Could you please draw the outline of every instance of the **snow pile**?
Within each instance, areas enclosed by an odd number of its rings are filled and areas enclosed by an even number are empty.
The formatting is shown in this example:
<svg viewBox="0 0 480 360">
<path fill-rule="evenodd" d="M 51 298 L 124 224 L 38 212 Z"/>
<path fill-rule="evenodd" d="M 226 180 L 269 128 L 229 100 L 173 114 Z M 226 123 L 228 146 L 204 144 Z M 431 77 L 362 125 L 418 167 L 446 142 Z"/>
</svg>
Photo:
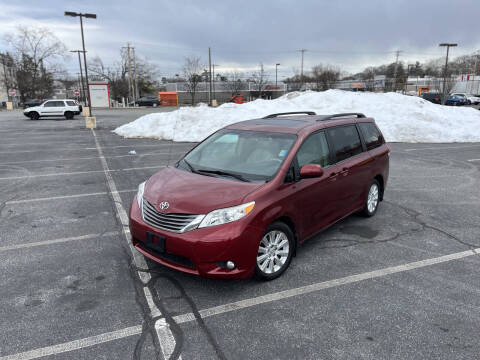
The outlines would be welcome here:
<svg viewBox="0 0 480 360">
<path fill-rule="evenodd" d="M 196 142 L 202 140 L 213 132 L 229 124 L 240 121 L 262 117 L 272 113 L 295 111 L 314 111 L 318 114 L 328 114 L 348 112 L 360 112 L 375 118 L 387 141 L 394 142 L 480 142 L 480 111 L 472 108 L 443 106 L 431 103 L 420 98 L 393 93 L 366 93 L 329 90 L 324 92 L 293 92 L 274 100 L 258 100 L 243 104 L 226 103 L 214 109 L 203 104 L 193 107 L 184 107 L 172 112 L 153 113 L 141 117 L 114 130 L 116 134 L 127 137 L 146 137 L 179 141 Z"/>
</svg>

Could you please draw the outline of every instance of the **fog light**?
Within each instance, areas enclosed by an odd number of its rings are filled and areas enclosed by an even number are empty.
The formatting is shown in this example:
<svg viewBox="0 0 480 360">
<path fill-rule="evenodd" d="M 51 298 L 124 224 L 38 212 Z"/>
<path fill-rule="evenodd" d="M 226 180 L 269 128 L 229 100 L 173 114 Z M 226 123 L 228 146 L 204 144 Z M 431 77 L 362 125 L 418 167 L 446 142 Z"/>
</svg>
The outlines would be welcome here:
<svg viewBox="0 0 480 360">
<path fill-rule="evenodd" d="M 226 264 L 227 269 L 232 270 L 236 267 L 235 263 L 232 261 L 227 261 Z"/>
</svg>

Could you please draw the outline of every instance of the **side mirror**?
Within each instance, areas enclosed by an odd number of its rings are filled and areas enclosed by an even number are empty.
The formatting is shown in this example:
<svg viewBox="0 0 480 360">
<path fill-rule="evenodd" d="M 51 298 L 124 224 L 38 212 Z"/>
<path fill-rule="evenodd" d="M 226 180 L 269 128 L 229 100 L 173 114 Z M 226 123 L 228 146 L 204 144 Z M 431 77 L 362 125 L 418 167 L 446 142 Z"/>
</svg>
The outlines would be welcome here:
<svg viewBox="0 0 480 360">
<path fill-rule="evenodd" d="M 300 172 L 300 178 L 312 178 L 319 177 L 323 176 L 324 172 L 321 166 L 317 164 L 306 164 L 301 167 Z"/>
</svg>

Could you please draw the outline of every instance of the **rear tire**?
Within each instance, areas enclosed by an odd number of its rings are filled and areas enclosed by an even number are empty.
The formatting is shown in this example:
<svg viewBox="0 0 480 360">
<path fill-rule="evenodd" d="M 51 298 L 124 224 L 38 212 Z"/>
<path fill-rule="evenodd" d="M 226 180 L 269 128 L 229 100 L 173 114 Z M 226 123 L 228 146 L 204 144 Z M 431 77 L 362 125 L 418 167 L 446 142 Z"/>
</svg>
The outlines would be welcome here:
<svg viewBox="0 0 480 360">
<path fill-rule="evenodd" d="M 295 243 L 294 242 L 294 236 L 289 226 L 282 222 L 274 222 L 268 226 L 259 244 L 256 257 L 255 274 L 257 278 L 267 281 L 272 280 L 280 276 L 288 267 L 291 261 Z"/>
<path fill-rule="evenodd" d="M 66 113 L 65 111 L 65 115 L 64 113 L 66 119 L 69 120 L 73 119 L 74 117 L 74 113 L 69 111 L 67 111 Z"/>
<path fill-rule="evenodd" d="M 30 119 L 33 120 L 38 120 L 40 117 L 38 113 L 36 112 L 30 112 L 29 115 Z"/>
<path fill-rule="evenodd" d="M 372 217 L 376 213 L 380 199 L 380 186 L 378 181 L 374 179 L 370 185 L 366 200 L 365 201 L 365 205 L 362 214 L 367 217 Z"/>
</svg>

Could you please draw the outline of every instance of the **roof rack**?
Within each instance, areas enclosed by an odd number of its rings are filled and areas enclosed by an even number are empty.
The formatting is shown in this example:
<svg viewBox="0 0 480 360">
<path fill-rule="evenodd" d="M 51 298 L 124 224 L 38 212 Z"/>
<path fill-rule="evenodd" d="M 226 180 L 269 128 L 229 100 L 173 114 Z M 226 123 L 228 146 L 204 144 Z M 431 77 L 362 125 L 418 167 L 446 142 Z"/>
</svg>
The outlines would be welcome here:
<svg viewBox="0 0 480 360">
<path fill-rule="evenodd" d="M 316 113 L 312 111 L 301 111 L 297 112 L 288 112 L 271 114 L 264 117 L 261 119 L 265 119 L 274 118 L 283 115 L 288 115 L 301 114 L 312 115 L 316 115 Z"/>
<path fill-rule="evenodd" d="M 317 121 L 321 121 L 330 120 L 335 118 L 344 117 L 355 116 L 358 118 L 365 118 L 366 116 L 362 113 L 340 113 L 336 114 L 328 115 L 324 117 L 323 117 Z"/>
</svg>

